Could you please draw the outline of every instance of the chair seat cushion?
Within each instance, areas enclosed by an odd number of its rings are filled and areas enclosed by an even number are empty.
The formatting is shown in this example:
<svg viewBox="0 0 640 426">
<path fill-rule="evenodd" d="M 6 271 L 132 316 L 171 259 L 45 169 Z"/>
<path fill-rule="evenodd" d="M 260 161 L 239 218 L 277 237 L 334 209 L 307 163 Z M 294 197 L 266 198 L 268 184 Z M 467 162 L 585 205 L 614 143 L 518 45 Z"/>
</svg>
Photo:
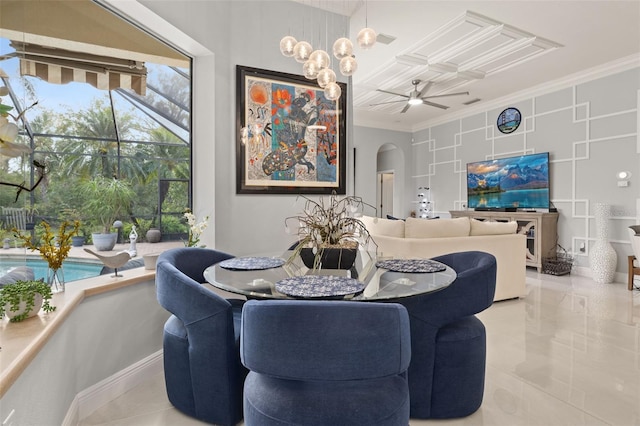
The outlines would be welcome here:
<svg viewBox="0 0 640 426">
<path fill-rule="evenodd" d="M 438 342 L 446 342 L 465 341 L 485 335 L 485 328 L 481 321 L 476 316 L 468 316 L 441 327 L 438 333 L 436 340 Z"/>
<path fill-rule="evenodd" d="M 284 425 L 304 424 L 309 426 L 318 425 L 391 425 L 396 426 L 405 424 L 409 414 L 409 396 L 406 381 L 403 377 L 397 375 L 374 380 L 360 381 L 331 382 L 330 388 L 322 381 L 302 381 L 279 379 L 250 371 L 245 382 L 245 424 Z"/>
</svg>

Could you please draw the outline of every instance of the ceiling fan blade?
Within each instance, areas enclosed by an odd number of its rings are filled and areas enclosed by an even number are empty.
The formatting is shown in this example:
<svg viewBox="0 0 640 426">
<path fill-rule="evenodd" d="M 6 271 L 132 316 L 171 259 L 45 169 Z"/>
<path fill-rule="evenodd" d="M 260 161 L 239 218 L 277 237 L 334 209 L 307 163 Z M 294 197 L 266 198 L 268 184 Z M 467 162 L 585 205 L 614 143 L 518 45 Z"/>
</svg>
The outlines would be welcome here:
<svg viewBox="0 0 640 426">
<path fill-rule="evenodd" d="M 429 80 L 418 94 L 417 97 L 420 98 L 424 95 L 433 84 L 433 82 Z"/>
<path fill-rule="evenodd" d="M 368 105 L 370 106 L 375 106 L 387 104 L 402 102 L 408 102 L 405 100 L 396 100 L 398 101 L 392 101 L 378 103 Z"/>
<path fill-rule="evenodd" d="M 377 91 L 385 93 L 394 95 L 399 96 L 406 98 L 408 98 L 410 97 L 406 95 L 393 92 L 381 89 L 376 89 Z"/>
<path fill-rule="evenodd" d="M 469 92 L 456 92 L 458 93 L 453 93 L 437 95 L 426 96 L 422 98 L 423 100 L 427 99 L 436 98 L 447 97 L 451 96 L 464 95 L 469 95 Z"/>
<path fill-rule="evenodd" d="M 446 109 L 445 110 L 449 108 L 448 106 L 443 105 L 428 101 L 423 99 L 423 103 L 426 105 L 428 105 L 442 109 Z"/>
<path fill-rule="evenodd" d="M 401 110 L 401 113 L 405 113 L 411 106 L 411 104 L 407 103 L 405 107 Z"/>
</svg>

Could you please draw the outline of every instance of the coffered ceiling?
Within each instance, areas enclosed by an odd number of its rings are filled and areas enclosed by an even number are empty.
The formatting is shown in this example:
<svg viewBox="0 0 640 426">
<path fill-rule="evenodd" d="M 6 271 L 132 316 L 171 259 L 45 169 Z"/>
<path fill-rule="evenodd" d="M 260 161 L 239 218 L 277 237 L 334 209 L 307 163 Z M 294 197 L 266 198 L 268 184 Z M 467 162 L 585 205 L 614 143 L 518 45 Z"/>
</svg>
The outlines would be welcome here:
<svg viewBox="0 0 640 426">
<path fill-rule="evenodd" d="M 351 39 L 355 40 L 357 32 L 367 24 L 381 34 L 395 39 L 389 44 L 378 43 L 370 50 L 355 50 L 359 66 L 353 80 L 354 124 L 402 130 L 417 130 L 446 119 L 492 108 L 506 107 L 510 99 L 545 89 L 555 82 L 571 79 L 606 67 L 640 65 L 640 1 L 568 1 L 516 0 L 506 1 L 410 1 L 406 0 L 327 1 L 300 0 L 305 4 L 343 14 L 351 17 Z M 426 104 L 411 106 L 405 113 L 406 99 L 387 92 L 409 95 L 414 88 L 411 80 L 421 80 L 417 90 L 422 90 L 426 82 L 431 82 L 423 96 L 435 96 L 468 91 L 469 95 L 429 98 L 441 107 Z"/>
</svg>

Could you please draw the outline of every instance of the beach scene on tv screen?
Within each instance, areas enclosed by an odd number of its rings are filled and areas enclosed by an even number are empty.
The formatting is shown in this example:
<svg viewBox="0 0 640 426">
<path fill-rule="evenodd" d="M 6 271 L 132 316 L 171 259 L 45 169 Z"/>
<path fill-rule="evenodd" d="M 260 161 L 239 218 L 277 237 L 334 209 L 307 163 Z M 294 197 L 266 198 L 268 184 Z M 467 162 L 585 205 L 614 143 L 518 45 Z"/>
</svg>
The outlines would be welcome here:
<svg viewBox="0 0 640 426">
<path fill-rule="evenodd" d="M 549 168 L 548 153 L 521 156 L 476 162 L 467 164 L 467 176 L 468 208 L 549 208 Z"/>
</svg>

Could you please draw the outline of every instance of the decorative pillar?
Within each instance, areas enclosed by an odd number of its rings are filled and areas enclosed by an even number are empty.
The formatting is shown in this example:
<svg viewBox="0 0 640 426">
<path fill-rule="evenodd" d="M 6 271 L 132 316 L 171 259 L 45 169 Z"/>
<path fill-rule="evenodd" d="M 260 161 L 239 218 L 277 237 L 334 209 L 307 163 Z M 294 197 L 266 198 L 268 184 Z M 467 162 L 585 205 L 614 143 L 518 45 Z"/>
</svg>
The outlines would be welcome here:
<svg viewBox="0 0 640 426">
<path fill-rule="evenodd" d="M 615 275 L 617 260 L 617 255 L 611 244 L 608 241 L 608 222 L 610 218 L 610 205 L 602 203 L 595 203 L 595 210 L 596 241 L 589 251 L 589 260 L 590 266 L 594 280 L 599 283 L 611 283 Z"/>
</svg>

